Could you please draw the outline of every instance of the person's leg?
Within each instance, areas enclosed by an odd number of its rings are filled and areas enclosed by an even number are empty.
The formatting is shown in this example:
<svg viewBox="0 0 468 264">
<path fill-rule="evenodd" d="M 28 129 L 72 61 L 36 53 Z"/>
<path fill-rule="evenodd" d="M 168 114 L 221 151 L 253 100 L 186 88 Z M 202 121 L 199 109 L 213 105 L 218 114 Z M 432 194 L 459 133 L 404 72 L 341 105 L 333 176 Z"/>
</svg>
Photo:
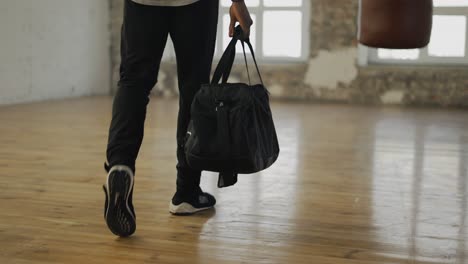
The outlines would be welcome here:
<svg viewBox="0 0 468 264">
<path fill-rule="evenodd" d="M 216 35 L 218 19 L 218 0 L 203 0 L 191 5 L 176 8 L 172 20 L 170 31 L 171 39 L 173 40 L 177 61 L 178 80 L 180 96 L 179 101 L 179 110 L 177 132 L 177 156 L 178 160 L 177 169 L 177 193 L 183 196 L 192 195 L 195 191 L 199 191 L 201 171 L 197 171 L 190 168 L 187 164 L 184 152 L 184 141 L 190 119 L 190 108 L 194 97 L 201 85 L 210 81 L 210 74 L 216 40 Z"/>
<path fill-rule="evenodd" d="M 107 159 L 110 168 L 116 165 L 125 165 L 135 171 L 135 162 L 142 142 L 144 131 L 144 123 L 146 115 L 146 108 L 149 101 L 149 95 L 157 80 L 160 63 L 167 40 L 169 28 L 169 8 L 142 5 L 134 3 L 130 0 L 125 0 L 124 22 L 122 27 L 120 80 L 113 104 L 112 119 L 110 127 L 107 151 Z"/>
<path fill-rule="evenodd" d="M 146 115 L 146 108 L 149 101 L 149 95 L 152 88 L 156 84 L 159 66 L 168 36 L 169 26 L 168 8 L 148 6 L 137 4 L 129 0 L 125 0 L 124 19 L 122 30 L 120 79 L 117 92 L 114 99 L 107 151 L 107 160 L 109 164 L 105 167 L 109 172 L 104 189 L 106 196 L 104 217 L 109 228 L 114 234 L 121 236 L 129 236 L 136 230 L 135 214 L 132 203 L 135 163 L 143 137 L 144 123 Z"/>
</svg>

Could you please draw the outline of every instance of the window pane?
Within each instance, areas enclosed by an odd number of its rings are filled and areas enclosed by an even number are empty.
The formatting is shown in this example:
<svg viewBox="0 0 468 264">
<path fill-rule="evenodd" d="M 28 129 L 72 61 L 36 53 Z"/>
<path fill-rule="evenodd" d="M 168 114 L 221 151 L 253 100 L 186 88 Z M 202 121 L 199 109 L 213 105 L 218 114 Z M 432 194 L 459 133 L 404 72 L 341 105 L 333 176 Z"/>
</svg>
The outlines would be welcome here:
<svg viewBox="0 0 468 264">
<path fill-rule="evenodd" d="M 229 43 L 230 43 L 231 39 L 228 34 L 229 32 L 230 18 L 231 17 L 227 14 L 223 16 L 223 51 L 225 50 Z M 252 25 L 251 30 L 250 36 L 250 40 L 255 52 L 256 46 L 256 32 L 255 28 L 256 22 L 256 16 L 253 14 L 251 14 L 252 19 L 254 24 Z M 242 46 L 240 42 L 236 45 L 236 52 L 238 53 L 242 53 Z M 246 52 L 250 54 L 250 51 L 247 45 L 246 46 Z"/>
<path fill-rule="evenodd" d="M 454 6 L 468 6 L 468 0 L 434 0 L 434 6 Z"/>
<path fill-rule="evenodd" d="M 264 5 L 270 7 L 293 7 L 302 6 L 302 0 L 264 0 Z"/>
<path fill-rule="evenodd" d="M 246 5 L 249 7 L 258 7 L 259 5 L 259 0 L 247 0 L 249 1 L 245 1 Z M 230 7 L 232 3 L 232 0 L 221 0 L 221 5 L 225 7 Z"/>
<path fill-rule="evenodd" d="M 265 11 L 264 13 L 263 44 L 263 52 L 265 56 L 282 57 L 300 57 L 302 53 L 302 12 L 298 11 Z"/>
<path fill-rule="evenodd" d="M 432 35 L 431 40 L 428 51 L 430 56 L 451 57 L 465 57 L 466 25 L 466 16 L 445 16 L 435 15 L 434 17 Z"/>
<path fill-rule="evenodd" d="M 393 49 L 378 49 L 378 57 L 381 59 L 387 59 L 408 60 L 418 60 L 420 51 L 417 49 L 415 49 L 399 50 Z"/>
</svg>

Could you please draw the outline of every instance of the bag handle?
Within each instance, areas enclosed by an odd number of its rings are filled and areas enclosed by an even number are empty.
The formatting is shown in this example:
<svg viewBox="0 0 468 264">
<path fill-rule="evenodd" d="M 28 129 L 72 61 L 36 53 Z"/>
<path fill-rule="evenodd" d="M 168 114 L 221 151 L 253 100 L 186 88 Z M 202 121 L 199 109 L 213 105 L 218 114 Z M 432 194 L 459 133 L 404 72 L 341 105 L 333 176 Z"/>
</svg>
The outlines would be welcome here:
<svg viewBox="0 0 468 264">
<path fill-rule="evenodd" d="M 234 36 L 224 52 L 216 68 L 212 79 L 211 84 L 218 84 L 222 77 L 223 79 L 223 83 L 226 83 L 231 71 L 235 56 L 236 50 L 237 39 L 236 36 Z"/>
<path fill-rule="evenodd" d="M 255 67 L 256 67 L 257 73 L 259 77 L 261 84 L 264 86 L 263 80 L 257 63 L 253 48 L 249 40 L 248 38 L 247 41 L 240 40 L 242 45 L 244 58 L 248 76 L 249 82 L 250 85 L 251 80 L 248 66 L 247 59 L 246 55 L 244 42 L 247 43 L 248 46 L 251 52 Z"/>
<path fill-rule="evenodd" d="M 237 26 L 233 37 L 231 41 L 222 56 L 216 68 L 212 79 L 211 84 L 218 84 L 222 77 L 222 83 L 226 83 L 230 75 L 234 61 L 236 53 L 236 43 L 240 40 L 242 45 L 244 58 L 248 75 L 250 85 L 250 77 L 244 43 L 247 43 L 251 53 L 256 69 L 262 85 L 264 85 L 258 65 L 255 56 L 254 51 L 249 39 L 244 39 L 242 30 L 240 26 Z"/>
</svg>

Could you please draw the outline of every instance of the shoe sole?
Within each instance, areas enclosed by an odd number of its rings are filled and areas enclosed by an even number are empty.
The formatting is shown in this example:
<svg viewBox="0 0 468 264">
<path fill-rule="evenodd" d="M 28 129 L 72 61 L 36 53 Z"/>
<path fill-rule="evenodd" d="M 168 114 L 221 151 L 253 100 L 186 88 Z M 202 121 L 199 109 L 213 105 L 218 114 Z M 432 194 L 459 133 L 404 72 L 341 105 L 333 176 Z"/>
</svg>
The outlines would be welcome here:
<svg viewBox="0 0 468 264">
<path fill-rule="evenodd" d="M 136 224 L 135 217 L 128 204 L 129 195 L 133 187 L 133 177 L 129 175 L 127 171 L 111 171 L 108 176 L 107 182 L 108 198 L 108 205 L 105 218 L 108 227 L 112 233 L 118 236 L 125 237 L 132 235 L 136 229 Z"/>
<path fill-rule="evenodd" d="M 182 203 L 179 205 L 174 205 L 171 201 L 169 207 L 169 212 L 174 215 L 178 215 L 181 216 L 186 215 L 190 215 L 213 208 L 214 206 L 205 207 L 201 208 L 196 208 L 191 205 L 192 204 L 186 203 Z"/>
</svg>

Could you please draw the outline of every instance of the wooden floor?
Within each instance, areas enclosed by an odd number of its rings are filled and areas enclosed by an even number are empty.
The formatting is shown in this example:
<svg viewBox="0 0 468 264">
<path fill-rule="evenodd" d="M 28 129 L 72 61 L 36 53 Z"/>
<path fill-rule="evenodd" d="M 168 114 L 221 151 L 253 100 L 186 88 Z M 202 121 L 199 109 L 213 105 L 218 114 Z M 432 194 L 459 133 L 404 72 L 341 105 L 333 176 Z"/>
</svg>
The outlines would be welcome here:
<svg viewBox="0 0 468 264">
<path fill-rule="evenodd" d="M 361 107 L 274 103 L 273 108 L 282 150 L 279 160 L 272 168 L 258 175 L 241 175 L 237 186 L 220 190 L 216 188 L 216 174 L 204 173 L 203 188 L 218 198 L 217 210 L 190 217 L 175 217 L 168 214 L 168 204 L 175 187 L 175 132 L 177 101 L 153 100 L 150 106 L 145 139 L 138 162 L 134 197 L 137 215 L 137 233 L 129 239 L 117 239 L 108 230 L 103 219 L 104 195 L 101 188 L 105 178 L 103 165 L 112 100 L 108 96 L 83 99 L 0 107 L 0 263 L 225 263 L 326 263 L 330 264 L 385 263 L 468 263 L 467 195 L 468 181 L 468 111 Z"/>
</svg>

